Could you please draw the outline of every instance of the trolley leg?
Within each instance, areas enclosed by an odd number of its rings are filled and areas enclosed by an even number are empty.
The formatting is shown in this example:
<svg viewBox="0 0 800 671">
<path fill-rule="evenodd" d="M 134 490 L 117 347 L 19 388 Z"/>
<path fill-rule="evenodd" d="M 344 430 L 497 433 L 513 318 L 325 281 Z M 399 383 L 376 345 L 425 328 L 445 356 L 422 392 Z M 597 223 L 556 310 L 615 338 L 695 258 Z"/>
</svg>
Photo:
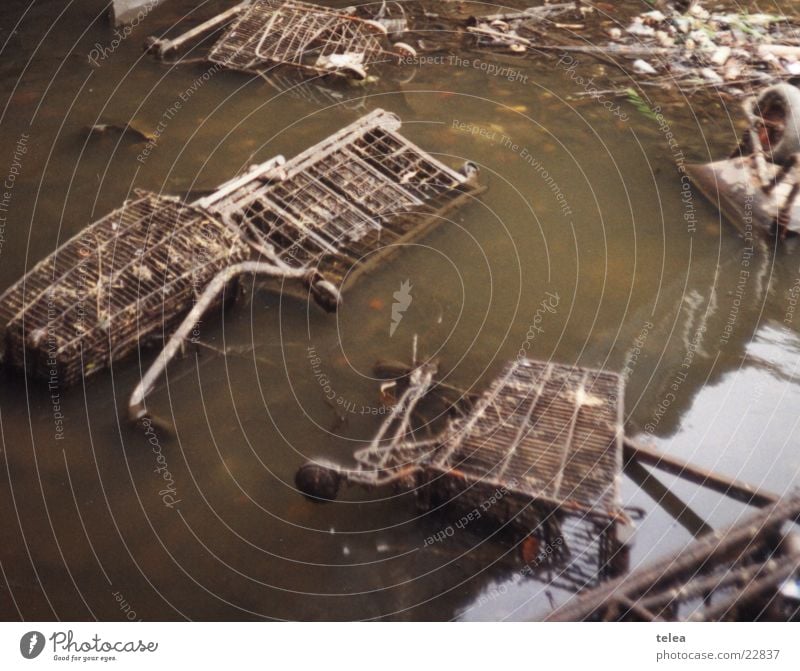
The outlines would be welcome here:
<svg viewBox="0 0 800 671">
<path fill-rule="evenodd" d="M 195 305 L 171 337 L 155 361 L 146 372 L 129 399 L 128 408 L 128 417 L 131 422 L 136 423 L 148 415 L 145 402 L 146 397 L 152 390 L 171 360 L 179 350 L 195 325 L 230 281 L 243 274 L 252 273 L 275 277 L 304 279 L 308 273 L 306 269 L 290 270 L 279 268 L 271 264 L 254 261 L 247 261 L 232 266 L 217 274 L 203 292 Z"/>
</svg>

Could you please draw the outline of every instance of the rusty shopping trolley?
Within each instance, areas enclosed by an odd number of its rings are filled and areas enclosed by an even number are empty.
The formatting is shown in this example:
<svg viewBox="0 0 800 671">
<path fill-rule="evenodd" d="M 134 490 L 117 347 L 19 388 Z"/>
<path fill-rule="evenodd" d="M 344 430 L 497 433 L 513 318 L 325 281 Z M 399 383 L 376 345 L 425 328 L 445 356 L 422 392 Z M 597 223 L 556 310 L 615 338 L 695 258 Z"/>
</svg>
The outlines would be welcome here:
<svg viewBox="0 0 800 671">
<path fill-rule="evenodd" d="M 525 359 L 513 361 L 467 411 L 448 422 L 441 435 L 415 440 L 411 419 L 418 403 L 436 388 L 436 367 L 428 362 L 412 370 L 407 387 L 369 445 L 355 453 L 356 466 L 349 471 L 327 462 L 309 462 L 298 471 L 296 482 L 301 492 L 315 500 L 335 499 L 341 481 L 368 487 L 396 484 L 412 488 L 422 509 L 430 510 L 453 504 L 461 509 L 480 510 L 482 517 L 526 534 L 533 532 L 548 546 L 559 548 L 558 559 L 567 560 L 557 575 L 574 590 L 593 583 L 609 569 L 609 563 L 618 549 L 615 525 L 629 521 L 621 507 L 618 488 L 622 465 L 622 382 L 617 374 Z"/>
<path fill-rule="evenodd" d="M 164 348 L 135 391 L 130 404 L 131 418 L 142 417 L 145 397 L 202 314 L 221 301 L 229 284 L 244 273 L 301 281 L 322 306 L 334 310 L 344 287 L 390 252 L 423 233 L 444 214 L 479 191 L 474 168 L 467 163 L 461 172 L 451 169 L 399 134 L 400 119 L 378 109 L 290 160 L 275 157 L 224 184 L 212 194 L 187 205 L 177 199 L 144 192 L 89 227 L 50 254 L 0 297 L 0 323 L 4 328 L 4 363 L 36 377 L 70 384 L 117 361 L 149 339 L 173 333 Z"/>
<path fill-rule="evenodd" d="M 400 3 L 389 3 L 395 12 L 392 16 L 385 3 L 373 17 L 367 18 L 356 15 L 354 11 L 332 9 L 296 0 L 248 0 L 218 15 L 173 40 L 151 40 L 149 48 L 164 57 L 190 41 L 229 23 L 208 54 L 208 61 L 228 69 L 260 74 L 274 66 L 286 65 L 318 74 L 334 74 L 365 79 L 369 65 L 416 54 L 413 48 L 401 42 L 390 44 L 388 40 L 389 27 L 394 32 L 405 25 L 405 16 Z"/>
</svg>

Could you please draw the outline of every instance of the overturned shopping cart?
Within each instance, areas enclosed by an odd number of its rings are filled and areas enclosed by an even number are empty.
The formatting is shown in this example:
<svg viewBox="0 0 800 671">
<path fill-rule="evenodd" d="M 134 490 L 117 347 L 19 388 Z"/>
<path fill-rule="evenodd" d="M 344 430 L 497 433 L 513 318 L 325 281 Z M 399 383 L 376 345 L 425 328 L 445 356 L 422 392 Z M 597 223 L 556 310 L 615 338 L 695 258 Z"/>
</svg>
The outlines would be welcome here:
<svg viewBox="0 0 800 671">
<path fill-rule="evenodd" d="M 513 532 L 534 533 L 541 548 L 558 548 L 539 569 L 561 567 L 553 573 L 572 590 L 585 587 L 610 572 L 620 548 L 616 534 L 618 524 L 628 522 L 620 503 L 618 488 L 622 465 L 621 377 L 613 373 L 523 359 L 511 362 L 471 408 L 448 422 L 442 433 L 432 438 L 415 439 L 412 421 L 418 403 L 437 388 L 435 365 L 425 363 L 411 371 L 408 385 L 369 446 L 355 452 L 356 468 L 347 470 L 326 462 L 310 462 L 299 469 L 296 480 L 299 489 L 312 499 L 327 500 L 335 498 L 341 481 L 369 487 L 397 484 L 412 488 L 422 509 L 431 510 L 455 504 L 459 509 L 480 511 L 481 519 L 494 521 Z"/>
<path fill-rule="evenodd" d="M 133 418 L 143 415 L 145 396 L 200 317 L 222 299 L 229 284 L 241 275 L 250 273 L 304 282 L 312 296 L 325 307 L 335 309 L 341 291 L 384 256 L 422 233 L 451 209 L 479 191 L 474 170 L 468 163 L 461 172 L 451 169 L 399 134 L 400 119 L 378 109 L 290 160 L 276 156 L 223 185 L 213 193 L 192 203 L 145 192 L 95 223 L 57 249 L 0 296 L 0 324 L 4 326 L 5 363 L 35 377 L 56 380 L 63 386 L 114 363 L 149 339 L 173 335 L 133 395 L 130 411 Z"/>
<path fill-rule="evenodd" d="M 370 65 L 415 54 L 413 48 L 401 42 L 390 44 L 388 40 L 389 28 L 394 33 L 404 30 L 405 16 L 399 3 L 384 4 L 371 18 L 363 18 L 348 10 L 337 10 L 295 0 L 248 0 L 216 16 L 175 39 L 150 40 L 149 48 L 163 58 L 204 35 L 230 23 L 208 53 L 208 61 L 228 69 L 254 73 L 261 73 L 277 65 L 287 65 L 318 74 L 337 74 L 364 79 Z"/>
</svg>

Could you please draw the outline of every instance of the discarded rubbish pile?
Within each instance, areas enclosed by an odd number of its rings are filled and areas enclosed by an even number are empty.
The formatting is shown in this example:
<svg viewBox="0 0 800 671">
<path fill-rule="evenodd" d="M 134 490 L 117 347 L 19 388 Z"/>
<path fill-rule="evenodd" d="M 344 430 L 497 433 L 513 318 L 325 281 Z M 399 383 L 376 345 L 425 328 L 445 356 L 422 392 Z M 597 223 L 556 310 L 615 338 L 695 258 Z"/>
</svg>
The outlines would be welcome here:
<svg viewBox="0 0 800 671">
<path fill-rule="evenodd" d="M 481 16 L 470 19 L 467 30 L 476 38 L 478 46 L 508 50 L 516 53 L 549 51 L 592 54 L 633 73 L 650 77 L 649 82 L 666 86 L 675 86 L 684 91 L 712 87 L 738 95 L 757 87 L 800 75 L 800 27 L 785 15 L 742 12 L 737 13 L 709 12 L 697 3 L 690 3 L 687 11 L 682 13 L 671 7 L 649 11 L 636 16 L 626 25 L 613 15 L 616 10 L 605 10 L 586 4 L 576 11 L 576 3 L 558 3 L 534 8 L 521 12 Z M 603 37 L 611 40 L 601 45 Z"/>
<path fill-rule="evenodd" d="M 686 13 L 651 11 L 636 17 L 624 31 L 612 33 L 621 48 L 639 52 L 632 69 L 639 74 L 650 75 L 663 74 L 665 80 L 684 89 L 709 86 L 739 92 L 768 84 L 800 74 L 800 28 L 784 15 L 742 12 L 734 13 L 710 12 L 695 2 Z"/>
<path fill-rule="evenodd" d="M 191 203 L 146 193 L 107 215 L 58 248 L 0 296 L 0 322 L 5 330 L 5 363 L 42 379 L 52 378 L 65 385 L 111 364 L 137 348 L 139 343 L 166 334 L 189 311 L 131 399 L 131 415 L 142 414 L 144 398 L 192 328 L 238 276 L 249 273 L 304 281 L 314 298 L 326 308 L 335 309 L 346 276 L 348 284 L 366 268 L 363 258 L 373 264 L 400 244 L 422 233 L 444 213 L 478 192 L 475 172 L 467 168 L 464 175 L 447 167 L 399 134 L 400 119 L 378 109 L 288 161 L 279 155 L 220 186 L 214 193 Z"/>
<path fill-rule="evenodd" d="M 524 359 L 510 363 L 468 412 L 449 421 L 441 436 L 417 440 L 413 437 L 412 417 L 419 402 L 437 388 L 435 365 L 428 363 L 412 369 L 407 387 L 369 446 L 355 452 L 356 468 L 348 471 L 327 462 L 309 462 L 298 471 L 296 479 L 299 490 L 316 501 L 335 499 L 341 481 L 371 487 L 392 484 L 413 488 L 420 507 L 429 511 L 450 503 L 463 510 L 480 510 L 483 517 L 524 535 L 533 534 L 539 546 L 560 548 L 550 558 L 563 567 L 557 573 L 569 589 L 581 589 L 609 573 L 620 546 L 616 538 L 617 524 L 628 522 L 620 506 L 618 486 L 622 465 L 621 380 L 616 374 Z"/>
<path fill-rule="evenodd" d="M 707 535 L 674 556 L 605 584 L 587 593 L 572 597 L 546 619 L 556 621 L 604 620 L 609 621 L 656 621 L 793 620 L 800 615 L 800 534 L 795 524 L 800 516 L 800 496 L 795 495 L 778 502 L 723 531 Z"/>
<path fill-rule="evenodd" d="M 260 73 L 277 65 L 289 65 L 320 74 L 337 74 L 364 80 L 370 65 L 416 54 L 413 48 L 401 42 L 389 43 L 389 35 L 395 38 L 406 30 L 405 14 L 400 3 L 386 3 L 373 15 L 363 18 L 348 10 L 337 10 L 295 0 L 247 0 L 173 39 L 151 39 L 147 47 L 163 58 L 201 37 L 230 24 L 211 49 L 208 60 L 225 68 L 247 72 Z"/>
<path fill-rule="evenodd" d="M 753 235 L 753 229 L 783 238 L 789 233 L 800 233 L 800 206 L 797 201 L 800 182 L 800 90 L 790 84 L 778 84 L 761 92 L 758 97 L 745 101 L 744 110 L 750 123 L 742 142 L 730 158 L 707 164 L 687 166 L 687 172 L 702 193 L 744 232 Z"/>
</svg>

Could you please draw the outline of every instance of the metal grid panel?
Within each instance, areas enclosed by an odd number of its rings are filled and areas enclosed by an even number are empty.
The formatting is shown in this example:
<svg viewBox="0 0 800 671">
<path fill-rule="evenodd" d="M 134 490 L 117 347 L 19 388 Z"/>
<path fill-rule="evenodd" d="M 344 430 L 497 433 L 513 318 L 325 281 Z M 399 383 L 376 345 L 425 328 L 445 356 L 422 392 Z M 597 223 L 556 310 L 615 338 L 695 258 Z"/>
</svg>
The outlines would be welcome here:
<svg viewBox="0 0 800 671">
<path fill-rule="evenodd" d="M 45 258 L 0 298 L 0 318 L 5 326 L 6 361 L 39 377 L 52 377 L 55 371 L 61 384 L 69 384 L 135 349 L 140 340 L 166 329 L 191 306 L 193 298 L 221 268 L 249 256 L 249 249 L 234 230 L 173 199 L 147 193 L 100 219 Z"/>
<path fill-rule="evenodd" d="M 400 123 L 393 115 L 380 111 L 365 117 L 284 164 L 282 178 L 266 182 L 255 180 L 214 205 L 214 209 L 225 214 L 272 247 L 283 261 L 294 267 L 310 267 L 318 269 L 335 282 L 340 282 L 355 265 L 373 257 L 378 250 L 422 232 L 426 224 L 476 189 L 465 176 L 452 170 L 395 132 Z"/>
<path fill-rule="evenodd" d="M 550 502 L 556 507 L 615 515 L 618 508 L 618 477 L 621 469 L 622 445 L 620 378 L 615 374 L 529 360 L 518 360 L 511 364 L 482 397 L 470 415 L 451 422 L 441 447 L 431 465 L 445 472 L 454 471 L 466 479 L 492 482 L 534 499 Z"/>
<path fill-rule="evenodd" d="M 332 56 L 343 56 L 351 63 L 365 67 L 383 58 L 382 33 L 378 27 L 342 12 L 295 0 L 255 0 L 241 15 L 213 47 L 208 60 L 234 69 L 253 71 L 270 64 L 288 64 L 318 71 L 335 70 L 335 62 L 330 62 L 331 67 L 326 68 L 323 63 Z"/>
</svg>

